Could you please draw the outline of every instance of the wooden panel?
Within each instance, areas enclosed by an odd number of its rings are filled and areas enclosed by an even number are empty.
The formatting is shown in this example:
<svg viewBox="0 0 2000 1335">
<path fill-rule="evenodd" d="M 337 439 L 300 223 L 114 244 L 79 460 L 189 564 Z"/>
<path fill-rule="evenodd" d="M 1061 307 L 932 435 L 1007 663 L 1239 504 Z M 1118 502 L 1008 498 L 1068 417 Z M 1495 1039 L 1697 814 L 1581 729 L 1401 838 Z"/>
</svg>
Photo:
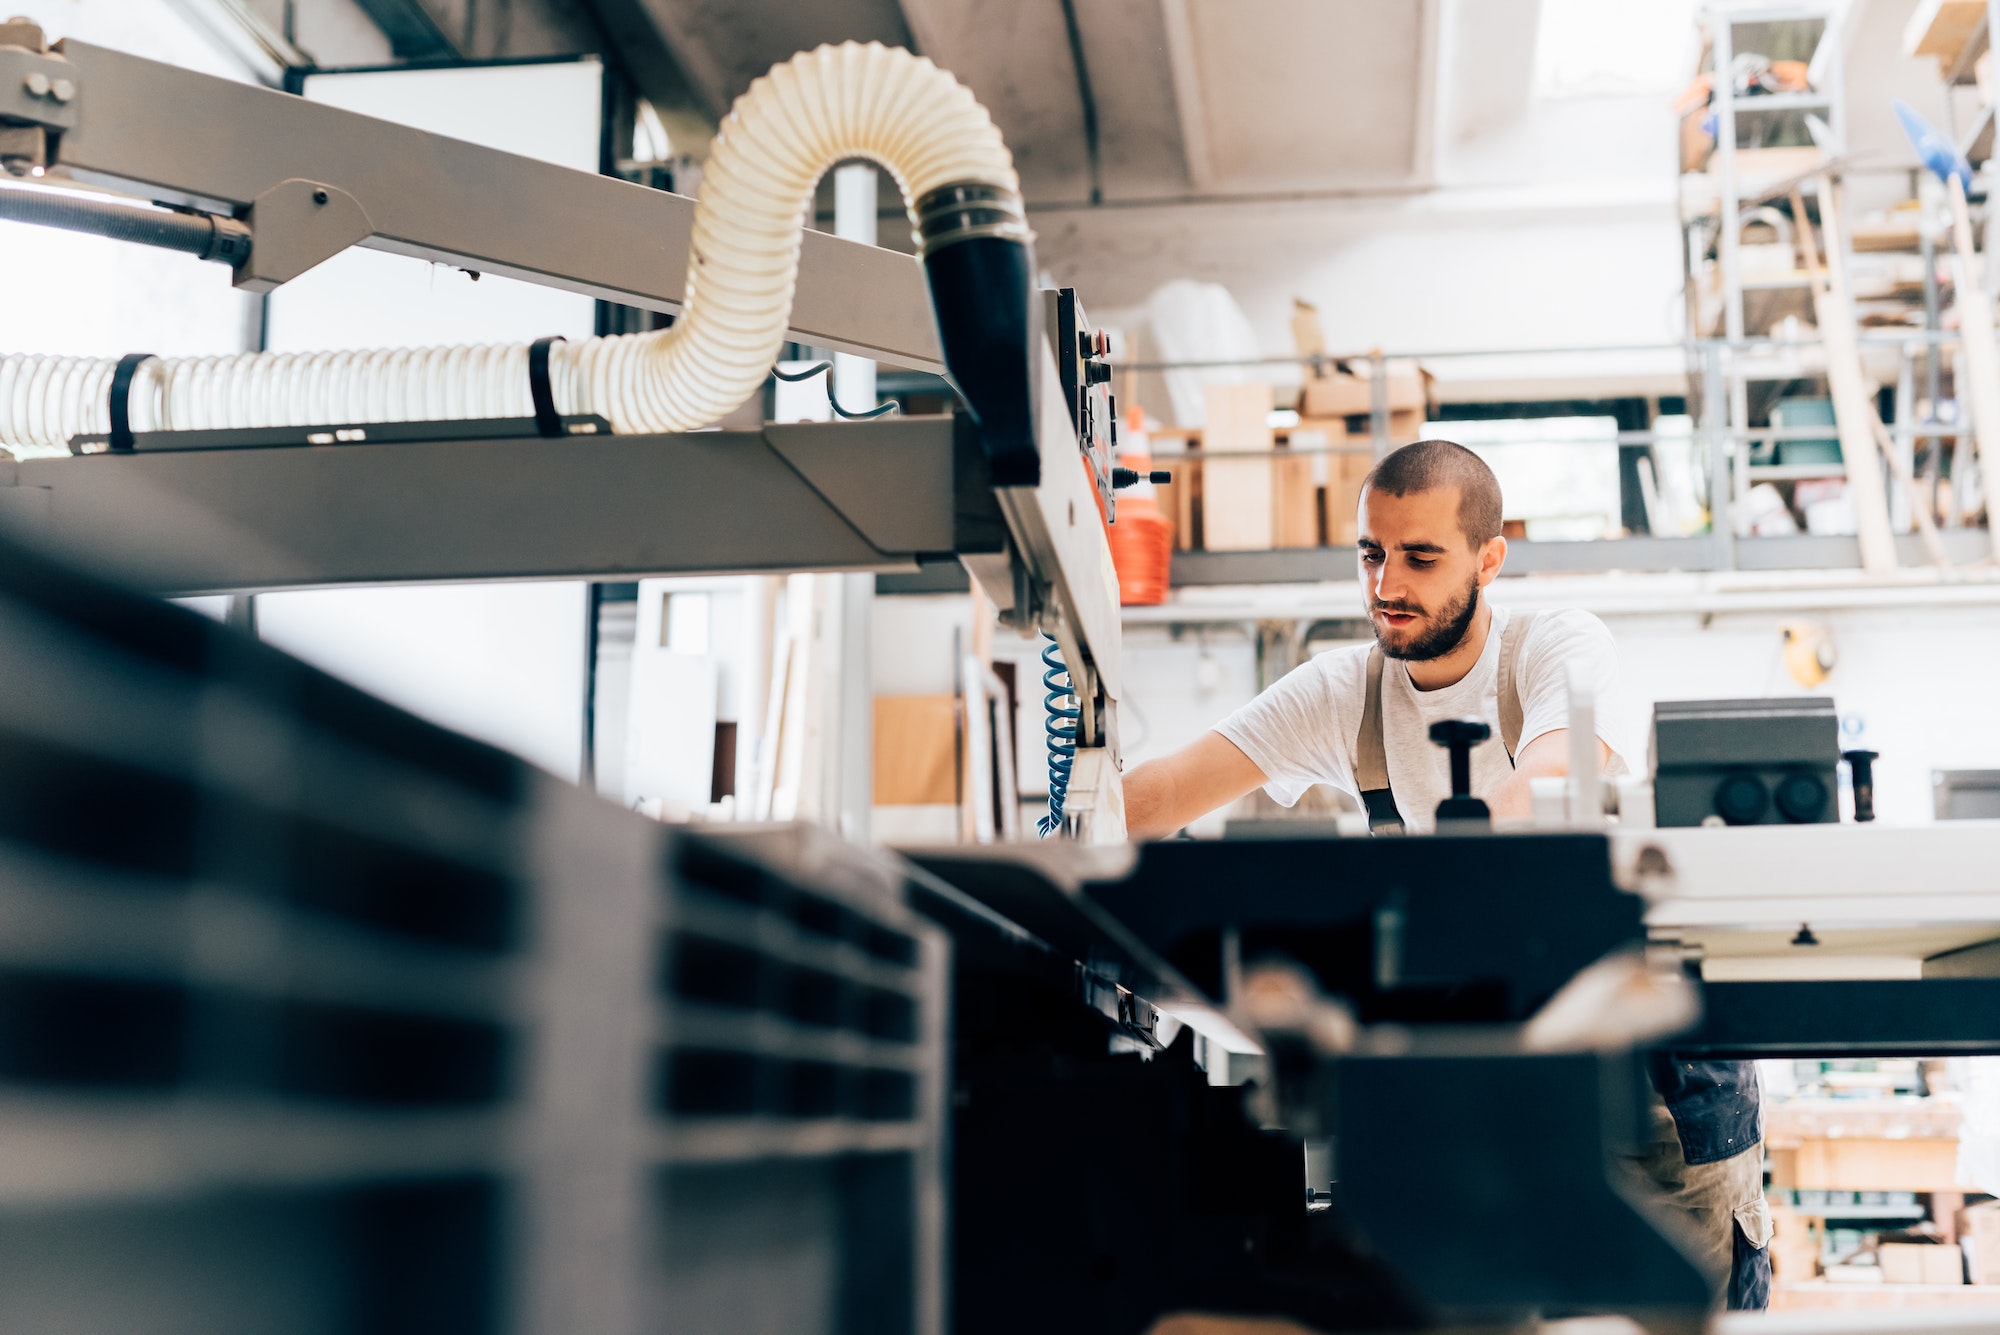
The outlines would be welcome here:
<svg viewBox="0 0 2000 1335">
<path fill-rule="evenodd" d="M 1891 1140 L 1845 1138 L 1804 1141 L 1798 1146 L 1791 1174 L 1795 1187 L 1859 1191 L 1894 1190 L 1926 1192 L 1959 1190 L 1956 1180 L 1958 1141 L 1943 1139 L 1913 1139 Z"/>
<path fill-rule="evenodd" d="M 1206 391 L 1206 419 L 1203 432 L 1202 507 L 1202 541 L 1207 551 L 1269 550 L 1274 544 L 1274 501 L 1273 436 L 1268 420 L 1272 399 L 1269 385 L 1210 385 Z M 1234 460 L 1227 455 L 1254 451 L 1254 456 Z"/>
<path fill-rule="evenodd" d="M 1957 62 L 1969 39 L 1986 16 L 1986 0 L 1921 0 L 1906 23 L 1903 40 L 1905 55 L 1938 57 L 1942 69 L 1946 71 Z"/>
<path fill-rule="evenodd" d="M 878 696 L 874 699 L 874 805 L 955 804 L 958 800 L 958 747 L 957 696 L 948 695 Z"/>
<path fill-rule="evenodd" d="M 1282 448 L 1274 463 L 1274 546 L 1281 548 L 1309 548 L 1321 545 L 1324 531 L 1322 504 L 1325 490 L 1316 479 L 1315 472 L 1326 468 L 1327 455 L 1294 457 Z"/>
</svg>

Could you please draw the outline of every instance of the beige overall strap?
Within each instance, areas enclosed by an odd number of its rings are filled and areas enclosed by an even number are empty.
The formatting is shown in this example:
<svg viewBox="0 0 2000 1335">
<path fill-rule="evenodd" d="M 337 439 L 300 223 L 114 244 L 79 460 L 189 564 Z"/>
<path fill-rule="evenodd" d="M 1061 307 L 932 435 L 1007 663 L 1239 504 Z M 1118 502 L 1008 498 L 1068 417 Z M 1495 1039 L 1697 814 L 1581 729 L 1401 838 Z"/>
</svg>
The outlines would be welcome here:
<svg viewBox="0 0 2000 1335">
<path fill-rule="evenodd" d="M 1371 646 L 1366 668 L 1363 714 L 1356 743 L 1355 776 L 1363 803 L 1368 812 L 1371 834 L 1402 834 L 1404 829 L 1391 789 L 1387 767 L 1381 703 L 1382 678 L 1386 657 L 1380 646 Z"/>
<path fill-rule="evenodd" d="M 1511 764 L 1518 753 L 1524 718 L 1517 677 L 1520 646 L 1542 614 L 1538 612 L 1526 615 L 1510 615 L 1502 632 L 1498 668 L 1498 704 L 1500 737 Z"/>
</svg>

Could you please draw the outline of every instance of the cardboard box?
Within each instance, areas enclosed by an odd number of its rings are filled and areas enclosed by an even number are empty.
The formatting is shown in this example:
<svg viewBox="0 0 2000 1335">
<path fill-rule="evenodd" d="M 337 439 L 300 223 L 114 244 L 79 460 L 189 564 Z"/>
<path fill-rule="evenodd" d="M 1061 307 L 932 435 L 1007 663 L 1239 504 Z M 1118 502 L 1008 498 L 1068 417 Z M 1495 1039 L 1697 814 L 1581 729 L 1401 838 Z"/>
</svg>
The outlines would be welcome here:
<svg viewBox="0 0 2000 1335">
<path fill-rule="evenodd" d="M 1964 1256 L 1958 1247 L 1937 1243 L 1882 1242 L 1876 1249 L 1884 1283 L 1899 1284 L 1955 1285 L 1964 1284 Z"/>
<path fill-rule="evenodd" d="M 958 803 L 958 696 L 942 695 L 878 696 L 874 698 L 874 804 L 879 806 L 950 805 Z"/>
<path fill-rule="evenodd" d="M 1196 540 L 1196 518 L 1200 464 L 1192 455 L 1198 452 L 1199 433 L 1191 429 L 1173 429 L 1152 432 L 1149 447 L 1166 452 L 1153 454 L 1154 466 L 1171 472 L 1172 481 L 1155 486 L 1155 501 L 1160 514 L 1174 524 L 1174 545 L 1177 550 L 1191 550 Z"/>
<path fill-rule="evenodd" d="M 1956 1216 L 1957 1231 L 1961 1239 L 1972 1283 L 1984 1285 L 2000 1285 L 2000 1201 L 1990 1201 L 1961 1209 Z"/>
<path fill-rule="evenodd" d="M 1364 448 L 1354 452 L 1329 453 L 1306 456 L 1311 460 L 1325 546 L 1350 546 L 1358 536 L 1356 518 L 1362 481 L 1375 462 L 1372 452 Z M 1330 449 L 1346 444 L 1366 445 L 1366 437 L 1351 434 L 1344 419 L 1303 419 L 1289 432 L 1289 445 L 1301 449 Z"/>
<path fill-rule="evenodd" d="M 1323 376 L 1308 376 L 1304 384 L 1299 410 L 1302 418 L 1346 417 L 1370 414 L 1373 410 L 1372 385 L 1368 375 L 1370 362 L 1357 360 L 1346 363 L 1352 371 L 1344 372 L 1330 365 Z M 1415 362 L 1391 361 L 1386 364 L 1387 409 L 1392 413 L 1413 411 L 1420 415 L 1426 410 L 1433 378 Z"/>
<path fill-rule="evenodd" d="M 1211 551 L 1268 550 L 1274 545 L 1276 497 L 1272 431 L 1268 423 L 1273 396 L 1268 384 L 1211 385 L 1206 388 L 1205 421 L 1202 440 L 1201 501 L 1202 546 Z"/>
<path fill-rule="evenodd" d="M 1702 123 L 1710 110 L 1705 104 L 1682 117 L 1679 128 L 1680 168 L 1683 173 L 1704 171 L 1716 143 L 1715 136 L 1703 128 Z"/>
<path fill-rule="evenodd" d="M 1308 302 L 1295 298 L 1292 319 L 1292 331 L 1297 355 L 1303 359 L 1324 356 L 1327 350 L 1317 308 Z"/>
</svg>

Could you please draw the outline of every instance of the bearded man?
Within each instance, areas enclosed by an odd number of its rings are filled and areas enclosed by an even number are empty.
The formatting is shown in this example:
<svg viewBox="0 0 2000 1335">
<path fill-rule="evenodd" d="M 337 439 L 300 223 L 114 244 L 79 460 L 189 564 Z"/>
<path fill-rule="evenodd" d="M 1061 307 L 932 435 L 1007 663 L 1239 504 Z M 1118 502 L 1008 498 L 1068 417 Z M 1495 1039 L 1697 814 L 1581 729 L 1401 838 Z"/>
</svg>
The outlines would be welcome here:
<svg viewBox="0 0 2000 1335">
<path fill-rule="evenodd" d="M 1501 489 L 1486 463 L 1458 444 L 1432 439 L 1403 447 L 1384 457 L 1365 479 L 1359 502 L 1359 565 L 1375 642 L 1321 653 L 1180 751 L 1137 767 L 1123 779 L 1128 833 L 1135 839 L 1162 837 L 1262 786 L 1281 804 L 1292 805 L 1311 785 L 1325 783 L 1360 800 L 1375 834 L 1431 833 L 1438 803 L 1451 795 L 1448 752 L 1428 739 L 1432 723 L 1467 718 L 1491 721 L 1499 743 L 1473 749 L 1470 787 L 1499 821 L 1529 817 L 1532 779 L 1566 775 L 1569 757 L 1568 684 L 1574 674 L 1601 703 L 1617 689 L 1613 637 L 1598 618 L 1578 609 L 1523 615 L 1491 604 L 1485 594 L 1506 560 Z M 1769 1295 L 1771 1218 L 1762 1191 L 1760 1088 L 1754 1063 L 1696 1060 L 1656 1051 L 1647 1062 L 1656 1098 L 1650 1141 L 1631 1150 L 1627 1161 L 1679 1215 L 1684 1239 L 1730 1308 L 1763 1308 Z M 1628 772 L 1628 762 L 1608 729 L 1617 711 L 1595 710 L 1601 771 L 1610 778 Z"/>
</svg>

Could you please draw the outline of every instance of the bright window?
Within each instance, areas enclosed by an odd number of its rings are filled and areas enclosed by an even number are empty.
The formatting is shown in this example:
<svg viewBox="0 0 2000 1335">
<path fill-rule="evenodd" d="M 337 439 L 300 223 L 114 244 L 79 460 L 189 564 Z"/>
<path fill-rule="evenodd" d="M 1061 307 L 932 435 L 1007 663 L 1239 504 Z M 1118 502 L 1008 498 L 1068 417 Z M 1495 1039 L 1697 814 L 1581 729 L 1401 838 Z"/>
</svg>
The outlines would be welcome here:
<svg viewBox="0 0 2000 1335">
<path fill-rule="evenodd" d="M 0 222 L 0 254 L 7 256 L 6 300 L 0 300 L 0 353 L 40 353 L 108 357 L 139 351 L 165 356 L 227 354 L 247 350 L 254 299 L 233 290 L 226 266 L 143 246 L 30 225 Z M 39 21 L 51 41 L 69 37 L 247 82 L 247 71 L 179 15 L 168 0 L 9 0 L 6 10 Z"/>
<path fill-rule="evenodd" d="M 1536 92 L 1541 97 L 1601 97 L 1652 94 L 1668 95 L 1682 88 L 1693 75 L 1696 0 L 1542 0 L 1536 59 Z"/>
</svg>

